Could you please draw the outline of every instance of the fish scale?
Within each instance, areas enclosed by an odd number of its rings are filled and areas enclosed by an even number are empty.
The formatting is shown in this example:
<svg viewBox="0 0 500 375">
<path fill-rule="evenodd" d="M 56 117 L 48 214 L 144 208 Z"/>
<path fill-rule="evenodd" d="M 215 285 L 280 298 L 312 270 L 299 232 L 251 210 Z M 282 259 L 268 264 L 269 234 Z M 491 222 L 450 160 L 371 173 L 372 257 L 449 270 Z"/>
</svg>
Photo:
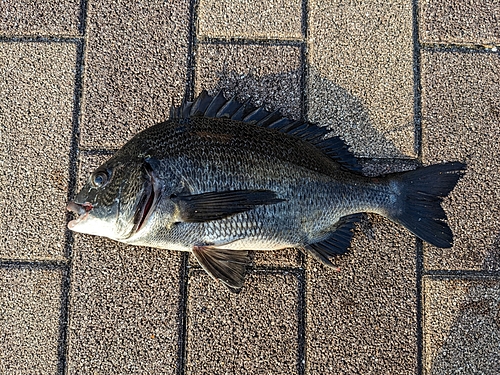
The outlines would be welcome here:
<svg viewBox="0 0 500 375">
<path fill-rule="evenodd" d="M 353 235 L 352 231 L 362 212 L 375 212 L 403 225 L 416 235 L 435 246 L 448 247 L 452 245 L 452 233 L 445 220 L 446 216 L 440 204 L 464 173 L 465 165 L 458 162 L 440 164 L 374 178 L 363 176 L 355 158 L 340 137 L 329 137 L 326 129 L 307 122 L 294 121 L 232 98 L 228 100 L 220 93 L 213 98 L 204 90 L 194 102 L 185 101 L 180 107 L 172 108 L 170 120 L 151 127 L 136 135 L 93 173 L 68 209 L 80 215 L 68 224 L 70 229 L 85 233 L 104 236 L 130 244 L 191 252 L 210 275 L 234 291 L 240 290 L 243 284 L 249 250 L 273 250 L 291 247 L 298 247 L 326 265 L 332 266 L 331 257 L 346 253 Z"/>
</svg>

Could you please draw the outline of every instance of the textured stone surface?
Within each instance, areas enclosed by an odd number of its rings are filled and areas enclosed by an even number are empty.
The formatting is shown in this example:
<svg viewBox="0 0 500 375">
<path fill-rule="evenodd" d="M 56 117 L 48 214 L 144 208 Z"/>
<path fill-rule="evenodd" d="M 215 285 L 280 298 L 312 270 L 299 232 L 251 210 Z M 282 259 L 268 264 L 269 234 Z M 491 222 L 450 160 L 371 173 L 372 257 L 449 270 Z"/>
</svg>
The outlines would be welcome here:
<svg viewBox="0 0 500 375">
<path fill-rule="evenodd" d="M 300 51 L 299 47 L 278 46 L 236 45 L 202 44 L 198 47 L 197 55 L 196 72 L 196 93 L 206 88 L 212 94 L 222 88 L 228 96 L 235 94 L 241 100 L 245 100 L 251 97 L 255 105 L 264 105 L 270 110 L 281 109 L 283 114 L 296 118 L 300 118 L 301 62 Z"/>
<path fill-rule="evenodd" d="M 467 163 L 467 173 L 444 203 L 455 238 L 454 247 L 450 249 L 439 249 L 425 245 L 425 264 L 427 268 L 438 269 L 477 269 L 500 270 L 500 217 L 500 186 L 498 175 L 500 168 L 500 154 L 498 146 L 500 142 L 500 129 L 498 125 L 500 120 L 500 59 L 498 55 L 479 53 L 426 52 L 422 55 L 423 155 L 425 163 L 457 160 Z"/>
<path fill-rule="evenodd" d="M 283 114 L 295 119 L 300 118 L 301 61 L 299 48 L 286 46 L 231 45 L 217 44 L 201 44 L 198 48 L 197 56 L 196 85 L 196 94 L 206 89 L 213 95 L 219 90 L 223 90 L 227 96 L 236 95 L 242 101 L 252 97 L 254 105 L 264 105 L 269 110 L 280 109 Z M 257 266 L 298 266 L 298 256 L 296 250 L 284 250 L 275 252 L 255 252 L 254 263 Z"/>
<path fill-rule="evenodd" d="M 301 30 L 302 4 L 301 0 L 259 0 L 250 2 L 245 0 L 201 0 L 199 4 L 198 27 L 198 33 L 200 37 L 232 38 L 282 39 L 300 39 L 302 35 Z"/>
<path fill-rule="evenodd" d="M 57 270 L 48 270 L 8 267 L 10 268 L 0 268 L 0 374 L 56 374 L 58 367 L 58 349 L 61 287 L 61 272 Z"/>
<path fill-rule="evenodd" d="M 72 130 L 72 119 L 76 56 L 75 44 L 50 43 L 0 43 L 0 148 L 0 258 L 15 259 L 60 259 L 64 257 L 65 227 L 69 159 Z"/>
<path fill-rule="evenodd" d="M 0 35 L 11 35 L 15 36 L 26 35 L 58 36 L 67 35 L 78 35 L 80 8 L 80 1 L 74 0 L 55 1 L 37 0 L 9 0 L 1 2 L 0 11 Z"/>
<path fill-rule="evenodd" d="M 306 276 L 307 282 L 307 328 L 306 337 L 308 374 L 416 374 L 416 308 L 415 241 L 404 229 L 378 216 L 370 215 L 369 220 L 365 218 L 356 232 L 349 254 L 333 260 L 338 269 L 327 268 L 309 257 Z"/>
<path fill-rule="evenodd" d="M 189 5 L 187 0 L 154 3 L 126 1 L 118 3 L 100 2 L 89 2 L 87 32 L 88 36 L 86 69 L 84 93 L 84 115 L 81 130 L 81 145 L 86 148 L 118 148 L 139 131 L 167 119 L 172 99 L 181 100 L 185 91 Z"/>
<path fill-rule="evenodd" d="M 240 294 L 232 294 L 223 286 L 216 283 L 202 271 L 196 271 L 191 275 L 189 283 L 189 298 L 187 312 L 187 355 L 186 374 L 292 374 L 296 373 L 298 353 L 297 324 L 298 280 L 291 274 L 271 274 L 253 273 L 248 276 L 244 287 Z"/>
<path fill-rule="evenodd" d="M 309 66 L 307 91 L 310 120 L 329 125 L 335 134 L 340 135 L 351 145 L 356 154 L 363 156 L 378 157 L 414 157 L 413 94 L 412 2 L 402 0 L 387 2 L 382 0 L 363 2 L 359 1 L 347 2 L 342 0 L 328 1 L 319 0 L 309 3 L 308 62 Z"/>
<path fill-rule="evenodd" d="M 473 1 L 469 0 L 427 0 L 419 2 L 420 8 L 420 23 L 419 25 L 421 41 L 425 43 L 446 43 L 469 44 L 500 44 L 500 3 L 495 0 L 477 0 Z"/>
<path fill-rule="evenodd" d="M 453 280 L 449 279 L 437 280 L 426 278 L 424 282 L 424 370 L 425 374 L 486 374 L 491 375 L 500 373 L 500 363 L 498 355 L 500 351 L 500 280 Z"/>
<path fill-rule="evenodd" d="M 74 262 L 73 266 L 69 336 L 69 369 L 71 374 L 101 372 L 112 374 L 137 373 L 175 373 L 177 357 L 179 289 L 180 253 L 148 248 L 128 246 L 106 239 L 87 235 L 75 234 L 76 238 L 73 253 Z M 78 186 L 82 186 L 92 171 L 108 158 L 108 154 L 92 155 L 84 153 L 80 159 Z"/>
<path fill-rule="evenodd" d="M 180 257 L 179 253 L 147 248 L 127 246 L 108 240 L 85 235 L 76 235 L 71 289 L 71 301 L 68 346 L 68 368 L 70 374 L 89 373 L 123 374 L 136 373 L 175 373 L 178 347 L 178 323 L 177 314 L 179 303 L 179 281 Z"/>
</svg>

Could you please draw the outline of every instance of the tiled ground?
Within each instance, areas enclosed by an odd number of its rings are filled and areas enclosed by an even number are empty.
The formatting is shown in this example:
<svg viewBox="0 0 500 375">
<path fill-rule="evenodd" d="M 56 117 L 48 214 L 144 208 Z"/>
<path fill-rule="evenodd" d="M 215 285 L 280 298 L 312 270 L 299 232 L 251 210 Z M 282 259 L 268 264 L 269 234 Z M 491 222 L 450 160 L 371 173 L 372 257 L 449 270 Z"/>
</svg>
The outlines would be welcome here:
<svg viewBox="0 0 500 375">
<path fill-rule="evenodd" d="M 500 9 L 496 1 L 282 1 L 250 1 L 174 0 L 162 2 L 106 1 L 7 1 L 0 8 L 0 374 L 481 374 L 500 374 L 500 182 L 500 128 Z M 293 250 L 256 254 L 244 290 L 236 296 L 213 282 L 182 253 L 121 245 L 111 241 L 67 232 L 65 204 L 91 170 L 137 132 L 167 117 L 171 101 L 194 95 L 205 88 L 212 92 L 219 89 L 291 115 L 317 121 L 344 137 L 363 160 L 366 174 L 388 173 L 446 160 L 467 162 L 468 172 L 445 203 L 456 244 L 445 251 L 422 243 L 399 226 L 374 215 L 367 215 L 357 229 L 350 254 L 336 260 L 337 270 L 328 269 Z"/>
</svg>

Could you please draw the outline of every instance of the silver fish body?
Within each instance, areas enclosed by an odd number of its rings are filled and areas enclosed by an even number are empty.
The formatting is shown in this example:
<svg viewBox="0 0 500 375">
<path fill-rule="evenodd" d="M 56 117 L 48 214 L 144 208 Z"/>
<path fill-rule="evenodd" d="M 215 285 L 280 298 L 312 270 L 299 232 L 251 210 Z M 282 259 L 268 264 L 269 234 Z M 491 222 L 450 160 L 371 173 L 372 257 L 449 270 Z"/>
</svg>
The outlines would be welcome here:
<svg viewBox="0 0 500 375">
<path fill-rule="evenodd" d="M 327 138 L 325 130 L 309 123 L 297 122 L 232 99 L 227 100 L 220 94 L 212 98 L 204 91 L 197 99 L 172 110 L 171 119 L 139 133 L 94 172 L 68 208 L 81 216 L 69 223 L 69 228 L 75 231 L 105 236 L 125 243 L 192 252 L 206 271 L 232 289 L 239 290 L 243 284 L 248 250 L 271 250 L 297 246 L 329 266 L 332 256 L 346 252 L 352 237 L 352 228 L 362 212 L 375 212 L 402 224 L 418 236 L 439 247 L 451 247 L 452 235 L 439 202 L 456 184 L 465 167 L 462 163 L 449 163 L 431 166 L 408 172 L 373 178 L 361 175 L 355 159 L 340 138 Z"/>
</svg>

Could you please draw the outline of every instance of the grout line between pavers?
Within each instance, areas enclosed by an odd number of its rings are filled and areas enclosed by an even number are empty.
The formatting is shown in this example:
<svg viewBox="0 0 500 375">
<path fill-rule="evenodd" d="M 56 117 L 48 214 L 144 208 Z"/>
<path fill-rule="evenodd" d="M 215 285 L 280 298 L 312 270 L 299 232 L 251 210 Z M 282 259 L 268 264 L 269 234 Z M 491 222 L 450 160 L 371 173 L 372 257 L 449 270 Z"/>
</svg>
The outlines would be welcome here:
<svg viewBox="0 0 500 375">
<path fill-rule="evenodd" d="M 188 41 L 187 59 L 186 84 L 184 99 L 190 101 L 194 99 L 195 84 L 196 64 L 196 49 L 197 51 L 196 25 L 198 6 L 198 0 L 191 0 L 189 10 L 190 14 L 189 18 Z"/>
<path fill-rule="evenodd" d="M 424 305 L 423 282 L 423 274 L 424 270 L 423 263 L 423 240 L 416 238 L 415 246 L 416 256 L 416 343 L 417 351 L 416 355 L 417 359 L 416 368 L 416 374 L 419 375 L 423 374 L 424 352 L 423 353 L 424 341 L 423 327 L 424 321 Z"/>
<path fill-rule="evenodd" d="M 303 39 L 265 39 L 239 38 L 225 38 L 205 37 L 197 38 L 197 43 L 200 44 L 232 45 L 252 45 L 275 46 L 286 46 L 299 47 L 303 45 L 304 43 Z"/>
<path fill-rule="evenodd" d="M 297 371 L 299 375 L 304 375 L 306 372 L 306 348 L 307 350 L 306 334 L 307 301 L 306 297 L 307 283 L 305 266 L 302 268 L 297 270 L 296 272 L 298 284 L 298 295 L 297 318 L 297 345 L 298 343 L 297 352 Z"/>
<path fill-rule="evenodd" d="M 181 258 L 181 263 L 179 271 L 179 294 L 178 317 L 178 347 L 176 375 L 184 375 L 186 370 L 187 350 L 187 307 L 189 295 L 188 285 L 190 272 L 189 267 L 189 253 L 182 253 Z M 198 0 L 191 0 L 189 8 L 188 48 L 187 50 L 186 75 L 186 84 L 184 96 L 184 100 L 192 101 L 194 98 L 195 88 L 197 44 L 197 34 L 196 25 L 198 9 Z"/>
<path fill-rule="evenodd" d="M 307 357 L 307 289 L 306 266 L 306 257 L 302 251 L 298 251 L 299 264 L 302 266 L 297 272 L 298 287 L 297 326 L 297 371 L 298 375 L 303 375 L 306 373 Z M 301 28 L 302 36 L 302 43 L 300 46 L 301 70 L 300 84 L 301 96 L 301 114 L 302 120 L 307 121 L 308 119 L 309 105 L 307 92 L 308 84 L 308 43 L 308 0 L 302 0 Z"/>
<path fill-rule="evenodd" d="M 500 270 L 493 271 L 485 270 L 428 270 L 423 272 L 423 277 L 427 278 L 436 279 L 493 279 L 500 279 Z"/>
<path fill-rule="evenodd" d="M 495 44 L 487 45 L 464 45 L 448 43 L 444 44 L 438 43 L 421 43 L 421 49 L 425 51 L 440 52 L 448 52 L 471 53 L 487 53 L 500 54 L 500 45 L 493 45 Z"/>
<path fill-rule="evenodd" d="M 412 0 L 412 9 L 413 57 L 413 75 L 414 83 L 413 87 L 414 93 L 414 136 L 415 134 L 414 146 L 419 164 L 422 163 L 423 136 L 422 125 L 422 99 L 421 94 L 422 90 L 421 81 L 421 47 L 419 37 L 419 7 L 418 0 Z M 416 237 L 415 249 L 416 309 L 416 368 L 417 375 L 423 374 L 423 366 L 424 358 L 423 347 L 424 343 L 423 332 L 423 316 L 424 312 L 423 303 L 423 289 L 422 287 L 424 267 L 423 241 Z"/>
<path fill-rule="evenodd" d="M 62 273 L 61 287 L 60 304 L 61 307 L 59 321 L 59 337 L 57 351 L 59 360 L 58 361 L 58 373 L 62 375 L 67 374 L 67 341 L 68 337 L 69 315 L 69 305 L 70 293 L 69 295 L 70 287 L 71 266 L 68 262 Z"/>
<path fill-rule="evenodd" d="M 84 37 L 66 36 L 25 36 L 20 35 L 16 36 L 0 36 L 0 43 L 30 43 L 34 42 L 39 43 L 81 43 Z"/>
<path fill-rule="evenodd" d="M 82 38 L 85 34 L 87 18 L 87 13 L 88 5 L 87 0 L 80 0 L 80 2 L 79 6 L 80 10 L 78 18 L 79 25 L 78 26 L 78 30 L 82 36 Z"/>
<path fill-rule="evenodd" d="M 247 274 L 272 275 L 280 275 L 293 274 L 297 275 L 304 270 L 304 267 L 269 267 L 261 266 L 258 268 L 250 267 L 246 269 Z M 197 265 L 193 266 L 188 266 L 189 271 L 197 275 L 201 274 L 205 274 L 207 272 L 203 268 Z"/>
<path fill-rule="evenodd" d="M 0 260 L 0 268 L 9 269 L 24 269 L 22 268 L 41 270 L 46 270 L 65 269 L 68 265 L 66 260 Z"/>
<path fill-rule="evenodd" d="M 67 200 L 73 199 L 77 185 L 78 178 L 78 159 L 80 126 L 83 94 L 83 78 L 85 62 L 85 42 L 87 11 L 87 0 L 80 0 L 79 27 L 79 31 L 83 37 L 78 38 L 75 68 L 74 97 L 71 141 L 69 155 L 68 176 L 69 174 Z M 61 289 L 61 307 L 59 331 L 60 332 L 58 346 L 58 372 L 62 375 L 68 373 L 68 353 L 69 347 L 68 343 L 71 295 L 72 253 L 74 241 L 73 233 L 68 229 L 66 229 L 65 254 L 67 261 L 67 266 L 64 271 Z M 73 216 L 68 211 L 66 214 L 66 223 Z"/>
<path fill-rule="evenodd" d="M 178 343 L 177 364 L 176 375 L 184 375 L 187 353 L 187 306 L 188 296 L 189 266 L 189 253 L 183 252 L 181 255 L 181 263 L 179 271 L 179 293 L 178 316 Z"/>
</svg>

